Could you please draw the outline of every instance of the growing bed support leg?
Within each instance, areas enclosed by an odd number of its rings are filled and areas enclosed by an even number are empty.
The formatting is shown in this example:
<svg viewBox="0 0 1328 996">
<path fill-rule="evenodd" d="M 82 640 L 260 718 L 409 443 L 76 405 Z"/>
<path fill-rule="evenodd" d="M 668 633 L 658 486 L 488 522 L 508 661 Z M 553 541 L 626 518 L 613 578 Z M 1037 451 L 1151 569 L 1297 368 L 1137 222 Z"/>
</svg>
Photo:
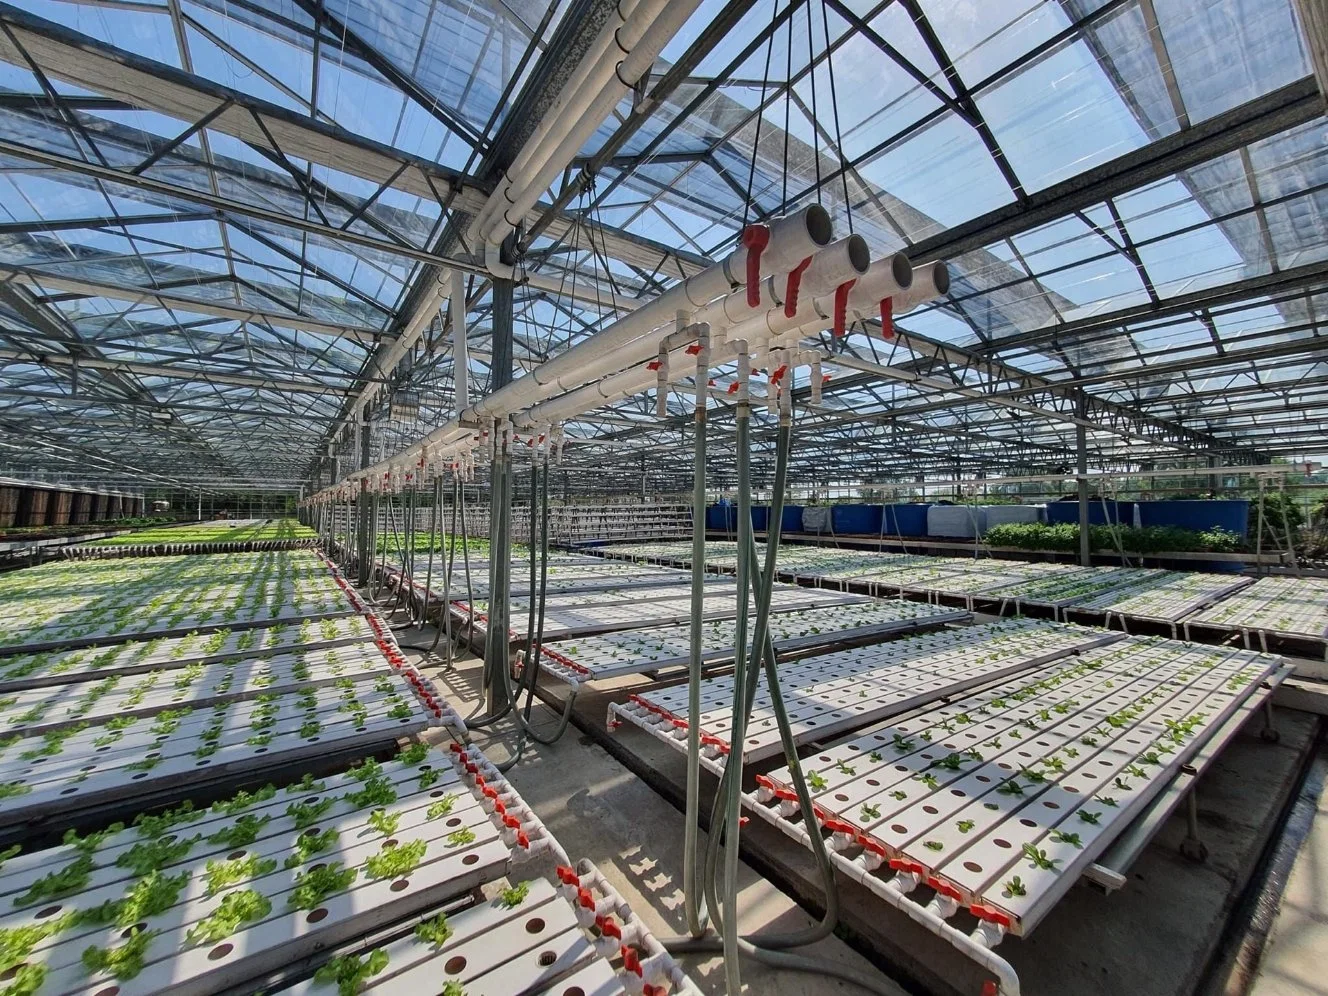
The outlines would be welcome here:
<svg viewBox="0 0 1328 996">
<path fill-rule="evenodd" d="M 1260 736 L 1263 741 L 1269 743 L 1277 743 L 1280 739 L 1280 734 L 1275 725 L 1273 716 L 1271 695 L 1264 699 L 1262 708 L 1264 719 L 1264 725 L 1260 732 Z"/>
<path fill-rule="evenodd" d="M 1201 839 L 1198 822 L 1197 793 L 1197 783 L 1190 788 L 1186 796 L 1186 807 L 1187 835 L 1180 844 L 1180 851 L 1186 858 L 1198 862 L 1204 862 L 1208 855 L 1208 849 Z"/>
</svg>

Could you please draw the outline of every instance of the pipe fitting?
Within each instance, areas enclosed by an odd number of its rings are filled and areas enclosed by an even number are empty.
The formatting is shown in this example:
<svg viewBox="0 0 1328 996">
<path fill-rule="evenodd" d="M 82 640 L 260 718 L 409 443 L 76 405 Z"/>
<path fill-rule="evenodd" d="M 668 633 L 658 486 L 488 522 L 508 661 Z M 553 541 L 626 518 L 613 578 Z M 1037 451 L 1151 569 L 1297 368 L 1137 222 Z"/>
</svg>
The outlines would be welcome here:
<svg viewBox="0 0 1328 996">
<path fill-rule="evenodd" d="M 893 315 L 901 315 L 930 300 L 948 294 L 950 287 L 950 276 L 947 264 L 941 261 L 933 261 L 914 268 L 912 285 L 893 297 Z"/>
<path fill-rule="evenodd" d="M 863 237 L 855 234 L 831 244 L 813 256 L 802 278 L 800 291 L 814 298 L 829 294 L 845 282 L 852 281 L 860 282 L 873 269 L 869 246 Z M 796 298 L 791 295 L 785 306 L 786 316 L 793 317 L 797 310 Z"/>
</svg>

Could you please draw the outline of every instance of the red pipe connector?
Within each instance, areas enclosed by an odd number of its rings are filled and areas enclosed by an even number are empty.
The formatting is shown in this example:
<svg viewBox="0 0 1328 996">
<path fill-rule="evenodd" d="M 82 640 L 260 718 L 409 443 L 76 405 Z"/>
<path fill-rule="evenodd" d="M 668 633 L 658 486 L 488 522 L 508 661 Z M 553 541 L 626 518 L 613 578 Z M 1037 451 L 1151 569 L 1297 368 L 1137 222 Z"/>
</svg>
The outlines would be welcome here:
<svg viewBox="0 0 1328 996">
<path fill-rule="evenodd" d="M 787 279 L 784 313 L 786 318 L 793 318 L 797 311 L 801 279 L 804 273 L 812 261 L 810 256 L 801 261 L 794 269 L 789 272 Z"/>
<path fill-rule="evenodd" d="M 880 317 L 882 332 L 882 338 L 887 340 L 893 338 L 894 334 L 892 315 L 892 297 L 882 298 L 879 305 L 880 309 Z"/>
<path fill-rule="evenodd" d="M 760 266 L 761 254 L 769 244 L 770 234 L 769 227 L 762 225 L 750 225 L 743 231 L 742 244 L 747 250 L 746 266 L 747 306 L 754 308 L 760 306 Z"/>
</svg>

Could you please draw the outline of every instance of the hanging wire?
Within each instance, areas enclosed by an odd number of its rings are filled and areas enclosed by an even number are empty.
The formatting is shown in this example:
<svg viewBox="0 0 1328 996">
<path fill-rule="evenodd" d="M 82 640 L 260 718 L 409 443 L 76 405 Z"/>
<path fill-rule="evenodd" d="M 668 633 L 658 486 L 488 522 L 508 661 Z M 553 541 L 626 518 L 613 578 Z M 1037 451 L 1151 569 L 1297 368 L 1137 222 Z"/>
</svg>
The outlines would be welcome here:
<svg viewBox="0 0 1328 996">
<path fill-rule="evenodd" d="M 772 4 L 771 25 L 769 31 L 762 80 L 761 94 L 757 109 L 757 120 L 743 214 L 743 222 L 741 228 L 745 230 L 751 218 L 751 210 L 754 200 L 754 182 L 767 93 L 774 40 L 777 30 L 775 24 L 778 16 L 779 4 L 776 0 Z"/>
<path fill-rule="evenodd" d="M 782 185 L 780 203 L 780 212 L 787 211 L 788 191 L 788 161 L 790 141 L 790 125 L 791 105 L 793 26 L 794 17 L 789 16 L 787 24 L 785 95 L 784 144 L 783 151 L 782 174 Z"/>
<path fill-rule="evenodd" d="M 811 5 L 810 0 L 806 6 L 808 37 L 808 72 L 810 80 L 811 94 L 812 118 L 811 122 L 813 163 L 816 181 L 816 198 L 819 206 L 822 202 L 821 176 L 819 148 L 820 132 L 816 82 L 816 63 L 814 51 L 814 31 Z M 792 100 L 792 84 L 790 80 L 789 100 Z M 828 55 L 829 40 L 827 35 L 826 42 Z"/>
<path fill-rule="evenodd" d="M 849 191 L 848 176 L 849 168 L 845 155 L 839 113 L 833 58 L 833 50 L 830 41 L 826 0 L 822 0 L 821 7 L 823 29 L 826 41 L 826 61 L 829 80 L 835 138 L 835 147 L 843 189 L 844 204 L 849 234 L 854 235 L 853 214 Z"/>
</svg>

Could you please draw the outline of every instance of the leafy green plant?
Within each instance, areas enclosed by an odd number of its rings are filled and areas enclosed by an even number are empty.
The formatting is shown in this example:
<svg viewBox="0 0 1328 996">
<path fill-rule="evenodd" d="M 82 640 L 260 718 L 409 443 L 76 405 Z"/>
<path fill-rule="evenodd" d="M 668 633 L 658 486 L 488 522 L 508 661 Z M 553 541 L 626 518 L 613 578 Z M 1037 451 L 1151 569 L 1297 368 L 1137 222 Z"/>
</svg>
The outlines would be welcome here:
<svg viewBox="0 0 1328 996">
<path fill-rule="evenodd" d="M 404 765 L 413 766 L 421 763 L 428 756 L 429 750 L 428 744 L 421 742 L 417 742 L 402 750 L 397 756 L 397 760 Z"/>
<path fill-rule="evenodd" d="M 186 934 L 186 941 L 191 944 L 219 942 L 233 935 L 243 924 L 261 920 L 271 912 L 272 906 L 270 900 L 260 892 L 252 889 L 243 889 L 228 893 L 216 910 L 195 924 Z"/>
<path fill-rule="evenodd" d="M 1056 866 L 1060 863 L 1060 859 L 1049 859 L 1045 850 L 1036 848 L 1033 844 L 1023 844 L 1022 853 L 1035 868 L 1046 870 L 1055 870 Z"/>
<path fill-rule="evenodd" d="M 1007 898 L 1012 897 L 1021 897 L 1026 895 L 1026 888 L 1017 874 L 1004 883 L 1003 893 Z"/>
<path fill-rule="evenodd" d="M 355 869 L 345 868 L 337 861 L 323 866 L 301 872 L 296 876 L 295 887 L 288 897 L 287 904 L 297 909 L 314 910 L 329 896 L 348 889 L 358 877 L 358 873 Z"/>
<path fill-rule="evenodd" d="M 319 781 L 315 781 L 311 773 L 306 772 L 300 781 L 287 786 L 284 791 L 288 794 L 321 792 L 325 790 L 325 782 Z"/>
<path fill-rule="evenodd" d="M 301 835 L 297 839 L 294 852 L 285 859 L 284 866 L 289 869 L 297 867 L 308 862 L 312 857 L 329 849 L 339 840 L 339 832 L 334 828 L 328 828 L 318 832 L 308 832 Z"/>
<path fill-rule="evenodd" d="M 336 800 L 332 797 L 325 797 L 320 799 L 288 804 L 285 814 L 293 819 L 296 829 L 304 829 L 314 824 L 335 805 Z"/>
<path fill-rule="evenodd" d="M 187 800 L 174 809 L 167 809 L 158 814 L 139 814 L 133 822 L 141 837 L 158 837 L 168 832 L 174 827 L 199 820 L 206 816 L 206 811 L 195 809 L 191 801 Z"/>
<path fill-rule="evenodd" d="M 365 860 L 365 869 L 371 879 L 402 878 L 410 874 L 421 862 L 428 846 L 424 840 L 416 840 L 409 843 L 385 848 Z"/>
<path fill-rule="evenodd" d="M 345 794 L 343 798 L 358 808 L 384 807 L 397 801 L 398 795 L 394 787 L 389 782 L 382 778 L 374 777 L 365 782 L 363 789 Z"/>
<path fill-rule="evenodd" d="M 382 972 L 388 964 L 389 956 L 383 949 L 376 949 L 362 959 L 355 955 L 346 955 L 334 958 L 319 968 L 314 977 L 316 982 L 337 987 L 339 996 L 355 996 L 367 979 Z"/>
<path fill-rule="evenodd" d="M 218 830 L 208 837 L 209 842 L 233 848 L 245 847 L 256 840 L 263 827 L 272 820 L 272 816 L 268 814 L 260 816 L 253 814 L 244 814 L 231 825 Z"/>
<path fill-rule="evenodd" d="M 448 835 L 447 839 L 447 847 L 459 847 L 473 842 L 476 838 L 474 832 L 469 829 L 464 827 Z"/>
<path fill-rule="evenodd" d="M 260 859 L 256 855 L 250 854 L 240 858 L 222 861 L 210 860 L 205 865 L 205 875 L 207 887 L 207 895 L 211 897 L 237 883 L 268 875 L 277 868 L 277 862 L 273 859 Z"/>
<path fill-rule="evenodd" d="M 147 949 L 156 933 L 132 928 L 129 939 L 123 944 L 108 949 L 92 946 L 85 949 L 81 957 L 82 962 L 89 973 L 103 972 L 120 981 L 130 980 L 140 974 L 143 968 Z"/>
<path fill-rule="evenodd" d="M 171 877 L 155 870 L 137 880 L 127 894 L 121 900 L 108 900 L 97 906 L 75 914 L 79 924 L 100 925 L 114 924 L 124 929 L 174 907 L 190 878 L 190 872 L 184 871 Z"/>
<path fill-rule="evenodd" d="M 823 791 L 828 787 L 828 783 L 825 778 L 818 773 L 812 772 L 807 777 L 807 782 L 811 789 L 818 792 Z"/>
<path fill-rule="evenodd" d="M 368 818 L 368 824 L 371 828 L 388 837 L 392 836 L 396 831 L 400 823 L 401 817 L 400 813 L 388 814 L 383 808 L 372 812 Z"/>
<path fill-rule="evenodd" d="M 880 808 L 875 805 L 863 804 L 860 815 L 860 822 L 866 822 L 878 819 L 880 818 Z"/>
<path fill-rule="evenodd" d="M 429 820 L 435 820 L 451 812 L 457 799 L 457 795 L 449 793 L 431 804 L 426 811 L 426 815 Z"/>
<path fill-rule="evenodd" d="M 136 842 L 133 846 L 119 855 L 114 863 L 118 866 L 129 869 L 139 876 L 147 875 L 157 869 L 175 863 L 187 855 L 194 845 L 201 839 L 201 834 L 190 837 L 181 837 L 175 838 L 165 837 Z"/>
<path fill-rule="evenodd" d="M 523 881 L 514 886 L 503 890 L 499 898 L 502 905 L 509 909 L 519 906 L 529 896 L 530 882 Z"/>
<path fill-rule="evenodd" d="M 268 784 L 253 792 L 241 791 L 230 799 L 214 803 L 211 809 L 214 814 L 223 815 L 236 815 L 263 802 L 270 800 L 277 794 L 274 785 Z"/>
<path fill-rule="evenodd" d="M 439 914 L 422 922 L 415 927 L 414 936 L 425 943 L 437 946 L 442 945 L 455 933 L 448 923 L 446 914 Z"/>
<path fill-rule="evenodd" d="M 93 859 L 90 853 L 85 853 L 60 869 L 49 873 L 37 880 L 23 893 L 13 900 L 13 905 L 19 908 L 58 898 L 81 891 L 86 886 L 93 868 Z"/>
</svg>

